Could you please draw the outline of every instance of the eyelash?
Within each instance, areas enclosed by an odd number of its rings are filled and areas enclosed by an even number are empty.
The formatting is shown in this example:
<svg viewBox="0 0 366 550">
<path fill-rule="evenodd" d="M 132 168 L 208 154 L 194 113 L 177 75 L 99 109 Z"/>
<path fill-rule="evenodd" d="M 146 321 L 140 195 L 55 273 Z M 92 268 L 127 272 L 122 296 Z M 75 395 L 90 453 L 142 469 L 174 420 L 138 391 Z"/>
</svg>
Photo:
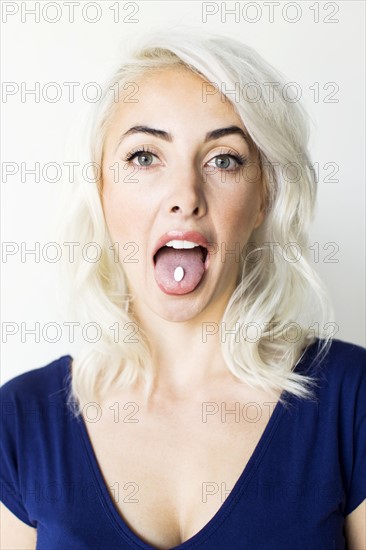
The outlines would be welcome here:
<svg viewBox="0 0 366 550">
<path fill-rule="evenodd" d="M 229 151 L 222 151 L 210 159 L 210 161 L 218 157 L 226 156 L 235 161 L 239 165 L 233 169 L 222 168 L 215 166 L 218 170 L 222 170 L 228 172 L 234 172 L 240 169 L 248 160 L 246 156 L 238 154 L 234 150 L 229 149 Z M 124 162 L 132 163 L 133 159 L 144 153 L 149 153 L 154 156 L 158 158 L 158 155 L 151 150 L 144 146 L 138 148 L 131 151 L 123 158 Z M 151 166 L 140 166 L 134 165 L 139 170 L 146 170 L 151 168 Z"/>
</svg>

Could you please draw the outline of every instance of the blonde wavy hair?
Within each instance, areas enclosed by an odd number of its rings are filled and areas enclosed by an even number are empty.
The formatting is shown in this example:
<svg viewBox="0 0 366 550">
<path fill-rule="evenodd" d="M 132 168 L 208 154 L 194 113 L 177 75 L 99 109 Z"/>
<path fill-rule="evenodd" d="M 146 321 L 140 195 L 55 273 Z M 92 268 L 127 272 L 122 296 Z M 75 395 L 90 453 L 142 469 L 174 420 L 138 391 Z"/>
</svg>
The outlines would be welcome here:
<svg viewBox="0 0 366 550">
<path fill-rule="evenodd" d="M 113 245 L 106 224 L 101 200 L 102 178 L 101 170 L 104 139 L 121 93 L 138 77 L 161 68 L 178 67 L 189 69 L 213 85 L 231 101 L 229 91 L 254 89 L 255 97 L 240 95 L 239 101 L 232 102 L 258 152 L 267 199 L 265 218 L 261 226 L 254 230 L 240 262 L 240 278 L 223 314 L 222 325 L 233 332 L 221 342 L 222 354 L 229 370 L 239 379 L 251 386 L 281 393 L 279 401 L 286 406 L 285 392 L 306 399 L 316 399 L 313 390 L 316 383 L 312 377 L 293 371 L 309 345 L 317 341 L 316 360 L 320 360 L 329 350 L 331 337 L 324 327 L 334 313 L 327 291 L 310 263 L 308 255 L 308 229 L 313 218 L 316 195 L 316 180 L 307 148 L 309 133 L 308 118 L 300 104 L 291 96 L 282 94 L 286 79 L 254 50 L 241 42 L 226 36 L 176 26 L 168 30 L 158 29 L 145 33 L 123 51 L 112 77 L 106 81 L 102 97 L 86 115 L 83 133 L 79 133 L 76 151 L 79 166 L 73 184 L 66 183 L 68 190 L 60 227 L 59 242 L 80 244 L 75 250 L 75 259 L 62 262 L 62 285 L 67 283 L 68 312 L 81 322 L 97 322 L 101 330 L 98 341 L 85 344 L 73 359 L 73 370 L 68 403 L 75 415 L 79 415 L 84 404 L 101 400 L 113 389 L 130 387 L 138 380 L 143 380 L 147 398 L 151 391 L 154 373 L 148 339 L 140 326 L 137 340 L 116 339 L 111 327 L 117 325 L 127 331 L 136 324 L 131 307 L 134 298 L 129 294 L 122 263 L 114 260 Z M 96 243 L 101 251 L 98 261 L 86 261 L 82 249 L 86 243 Z M 85 166 L 92 169 L 94 178 L 86 177 Z M 256 333 L 253 338 L 248 335 L 253 327 Z M 319 326 L 319 334 L 314 333 L 313 325 Z M 243 327 L 249 330 L 243 339 Z M 280 83 L 271 88 L 267 83 Z"/>
</svg>

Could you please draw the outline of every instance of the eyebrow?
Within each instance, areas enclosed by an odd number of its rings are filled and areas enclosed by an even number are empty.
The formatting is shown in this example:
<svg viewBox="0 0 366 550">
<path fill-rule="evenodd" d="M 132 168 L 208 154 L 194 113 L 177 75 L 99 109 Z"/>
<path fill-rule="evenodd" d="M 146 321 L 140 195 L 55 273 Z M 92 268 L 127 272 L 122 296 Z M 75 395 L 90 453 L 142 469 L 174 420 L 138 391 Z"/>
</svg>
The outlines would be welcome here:
<svg viewBox="0 0 366 550">
<path fill-rule="evenodd" d="M 169 142 L 173 141 L 172 135 L 165 131 L 144 126 L 134 126 L 125 132 L 120 138 L 117 144 L 116 149 L 117 149 L 125 137 L 134 134 L 141 133 L 151 135 L 159 138 Z M 247 143 L 249 146 L 249 137 L 247 133 L 241 128 L 237 126 L 233 125 L 231 126 L 214 130 L 207 133 L 204 140 L 204 143 L 221 138 L 226 136 L 235 134 L 241 136 Z"/>
</svg>

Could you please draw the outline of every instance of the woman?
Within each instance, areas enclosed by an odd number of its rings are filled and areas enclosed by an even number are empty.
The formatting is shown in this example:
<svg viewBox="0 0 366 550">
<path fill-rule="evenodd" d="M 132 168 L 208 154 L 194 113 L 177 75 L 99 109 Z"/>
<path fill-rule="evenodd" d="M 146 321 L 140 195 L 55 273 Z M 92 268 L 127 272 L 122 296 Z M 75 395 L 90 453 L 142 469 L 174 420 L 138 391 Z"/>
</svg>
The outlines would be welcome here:
<svg viewBox="0 0 366 550">
<path fill-rule="evenodd" d="M 271 89 L 263 83 L 283 82 L 273 68 L 249 47 L 226 37 L 175 30 L 151 34 L 130 51 L 111 79 L 82 140 L 86 147 L 61 242 L 74 242 L 75 261 L 69 261 L 70 299 L 78 318 L 98 330 L 77 357 L 64 356 L 45 366 L 18 376 L 2 386 L 3 459 L 2 488 L 3 539 L 6 548 L 69 549 L 141 548 L 276 549 L 364 548 L 366 483 L 365 348 L 335 339 L 325 328 L 332 315 L 326 294 L 307 257 L 308 231 L 314 208 L 316 185 L 307 148 L 308 134 L 304 112 L 276 86 Z M 83 176 L 82 168 L 93 161 L 95 182 Z M 98 254 L 90 260 L 91 246 Z"/>
</svg>

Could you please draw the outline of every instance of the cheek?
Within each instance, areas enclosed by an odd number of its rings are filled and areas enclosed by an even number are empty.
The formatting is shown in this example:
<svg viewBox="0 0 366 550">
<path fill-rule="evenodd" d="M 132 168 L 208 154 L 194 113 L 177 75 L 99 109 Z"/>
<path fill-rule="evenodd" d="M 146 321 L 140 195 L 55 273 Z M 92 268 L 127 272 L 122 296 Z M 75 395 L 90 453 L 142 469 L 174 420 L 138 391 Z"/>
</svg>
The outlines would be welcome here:
<svg viewBox="0 0 366 550">
<path fill-rule="evenodd" d="M 147 194 L 146 189 L 143 185 L 139 184 L 139 173 L 135 170 L 124 170 L 122 163 L 117 166 L 117 162 L 113 158 L 103 164 L 103 179 L 102 202 L 105 215 L 106 221 L 110 230 L 119 231 L 119 228 L 124 227 L 124 234 L 130 234 L 137 230 L 136 220 L 139 220 L 139 228 L 143 224 L 143 220 L 148 218 L 152 207 L 152 196 Z M 108 170 L 108 166 L 114 166 L 115 171 Z"/>
<path fill-rule="evenodd" d="M 124 268 L 126 275 L 134 271 L 141 260 L 140 251 L 141 247 L 141 243 L 136 240 L 136 215 L 133 217 L 133 211 L 130 207 L 126 208 L 126 203 L 107 188 L 103 191 L 102 200 L 105 220 L 112 243 L 117 247 L 119 259 Z"/>
<path fill-rule="evenodd" d="M 119 240 L 122 235 L 125 234 L 125 229 L 130 227 L 128 216 L 130 209 L 125 208 L 125 203 L 119 193 L 113 188 L 118 184 L 110 184 L 106 183 L 103 189 L 102 198 L 102 204 L 106 223 L 110 234 L 113 240 Z"/>
<path fill-rule="evenodd" d="M 221 219 L 223 227 L 229 229 L 231 234 L 244 236 L 251 232 L 258 222 L 261 205 L 260 196 L 256 189 L 253 188 L 252 184 L 247 184 L 247 186 L 231 196 L 220 202 L 217 212 L 219 219 Z"/>
<path fill-rule="evenodd" d="M 117 174 L 114 175 L 111 171 L 103 170 L 102 204 L 106 222 L 111 236 L 117 236 L 128 233 L 129 228 L 134 227 L 132 220 L 138 208 L 138 199 L 133 193 L 126 193 L 123 181 L 118 180 Z"/>
</svg>

